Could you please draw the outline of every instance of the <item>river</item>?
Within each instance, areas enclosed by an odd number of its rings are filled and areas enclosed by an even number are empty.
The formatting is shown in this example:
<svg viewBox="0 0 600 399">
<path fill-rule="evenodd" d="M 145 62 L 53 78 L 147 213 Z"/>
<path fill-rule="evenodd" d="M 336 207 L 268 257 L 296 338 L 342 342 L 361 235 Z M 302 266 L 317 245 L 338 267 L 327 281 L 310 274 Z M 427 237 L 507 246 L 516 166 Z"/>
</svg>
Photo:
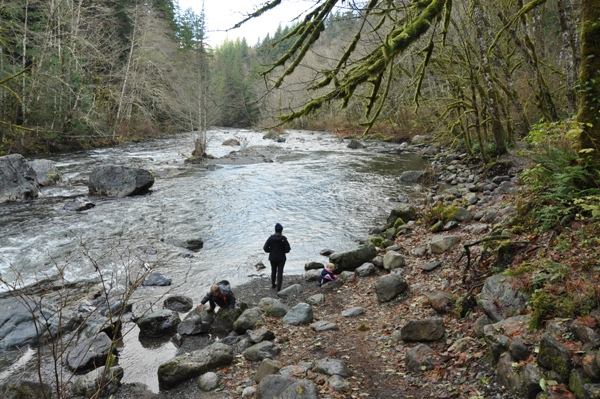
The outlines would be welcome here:
<svg viewBox="0 0 600 399">
<path fill-rule="evenodd" d="M 398 144 L 367 142 L 365 149 L 348 149 L 348 143 L 332 134 L 303 131 L 287 131 L 285 143 L 262 139 L 264 132 L 234 129 L 216 129 L 209 132 L 209 154 L 220 157 L 240 148 L 221 145 L 228 138 L 246 139 L 249 146 L 278 146 L 284 156 L 273 155 L 273 161 L 241 165 L 219 165 L 215 168 L 185 163 L 193 148 L 194 135 L 189 133 L 138 143 L 129 143 L 115 147 L 42 157 L 55 161 L 63 178 L 57 186 L 43 188 L 40 197 L 32 201 L 0 205 L 0 272 L 3 279 L 25 284 L 60 273 L 69 281 L 95 277 L 97 268 L 107 273 L 116 273 L 134 262 L 141 262 L 172 279 L 178 294 L 187 295 L 198 301 L 212 282 L 228 279 L 234 287 L 257 275 L 267 275 L 268 267 L 260 271 L 255 267 L 260 261 L 268 266 L 268 260 L 261 248 L 277 222 L 281 223 L 292 247 L 285 269 L 285 274 L 301 274 L 308 261 L 327 261 L 319 252 L 324 249 L 342 251 L 355 248 L 361 240 L 367 238 L 372 227 L 382 226 L 399 196 L 418 195 L 398 181 L 402 171 L 424 169 L 426 163 L 417 154 L 399 154 Z M 104 164 L 114 164 L 144 168 L 153 172 L 156 180 L 149 194 L 123 198 L 88 197 L 87 178 L 93 167 Z M 127 364 L 124 382 L 143 382 L 157 389 L 152 377 L 127 372 L 137 366 L 143 368 L 149 357 L 131 341 L 129 351 L 123 351 L 137 354 L 120 356 Z M 74 198 L 92 202 L 97 206 L 82 212 L 67 212 L 62 207 Z M 200 239 L 205 243 L 201 250 L 193 252 L 178 246 L 181 240 Z M 11 374 L 0 366 L 0 378 Z"/>
</svg>

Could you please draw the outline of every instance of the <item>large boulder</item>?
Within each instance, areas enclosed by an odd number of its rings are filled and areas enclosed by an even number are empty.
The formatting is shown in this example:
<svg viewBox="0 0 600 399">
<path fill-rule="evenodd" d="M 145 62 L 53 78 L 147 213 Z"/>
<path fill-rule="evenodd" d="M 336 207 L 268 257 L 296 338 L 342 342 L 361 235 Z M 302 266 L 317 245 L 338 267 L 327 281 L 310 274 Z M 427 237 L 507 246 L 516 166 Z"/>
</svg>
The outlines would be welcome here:
<svg viewBox="0 0 600 399">
<path fill-rule="evenodd" d="M 0 203 L 25 200 L 38 197 L 39 193 L 39 185 L 35 170 L 30 166 L 22 155 L 16 154 L 9 155 L 0 157 Z"/>
<path fill-rule="evenodd" d="M 58 169 L 56 165 L 53 161 L 42 159 L 30 161 L 30 166 L 32 167 L 36 174 L 39 185 L 44 186 L 48 186 L 55 185 L 59 181 L 61 177 Z"/>
<path fill-rule="evenodd" d="M 152 173 L 143 169 L 119 166 L 115 165 L 96 166 L 90 174 L 88 183 L 89 193 L 92 195 L 97 195 L 115 197 L 123 197 L 147 193 L 154 183 L 154 177 Z"/>
<path fill-rule="evenodd" d="M 32 296 L 31 298 L 14 298 L 10 297 L 0 300 L 0 349 L 15 349 L 37 344 L 42 339 L 41 334 L 47 339 L 55 336 L 56 332 L 60 330 L 63 332 L 70 331 L 75 322 L 77 315 L 64 309 L 59 317 L 56 311 L 56 305 L 50 302 L 43 302 L 43 308 L 40 307 L 41 299 Z"/>
<path fill-rule="evenodd" d="M 178 313 L 167 309 L 160 309 L 160 310 L 146 314 L 137 321 L 141 336 L 142 335 L 148 337 L 160 337 L 175 332 L 181 321 Z"/>
<path fill-rule="evenodd" d="M 370 262 L 377 256 L 377 251 L 375 247 L 372 243 L 368 243 L 353 250 L 345 252 L 337 252 L 332 254 L 328 260 L 336 266 L 334 270 L 339 273 L 345 270 L 349 271 L 353 271 L 365 263 Z"/>
<path fill-rule="evenodd" d="M 178 356 L 160 365 L 158 371 L 158 377 L 160 388 L 172 388 L 178 385 L 178 384 L 191 378 L 197 377 L 207 372 L 232 363 L 234 358 L 233 353 L 233 349 L 231 346 L 218 342 L 199 350 Z"/>
<path fill-rule="evenodd" d="M 481 307 L 484 313 L 495 322 L 497 322 L 506 318 L 524 313 L 526 309 L 527 296 L 519 290 L 519 280 L 501 273 L 487 278 L 481 292 L 477 298 L 478 303 Z"/>
<path fill-rule="evenodd" d="M 75 347 L 68 352 L 67 357 L 67 365 L 72 370 L 83 371 L 90 370 L 99 365 L 104 365 L 106 362 L 110 354 L 114 353 L 115 349 L 110 338 L 103 332 L 94 337 L 87 338 L 77 343 Z"/>
</svg>

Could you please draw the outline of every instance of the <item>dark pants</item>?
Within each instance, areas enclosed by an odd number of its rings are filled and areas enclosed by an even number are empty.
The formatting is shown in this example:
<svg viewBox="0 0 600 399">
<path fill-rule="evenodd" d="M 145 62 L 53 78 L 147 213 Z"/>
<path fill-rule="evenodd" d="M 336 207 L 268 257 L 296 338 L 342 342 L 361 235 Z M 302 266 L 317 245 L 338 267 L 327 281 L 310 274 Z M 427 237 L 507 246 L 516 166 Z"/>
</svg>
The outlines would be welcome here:
<svg viewBox="0 0 600 399">
<path fill-rule="evenodd" d="M 283 274 L 284 264 L 285 266 L 285 261 L 271 261 L 271 277 L 272 285 L 277 287 L 277 291 L 281 290 Z"/>
<path fill-rule="evenodd" d="M 227 308 L 228 305 L 225 302 L 222 298 L 215 296 L 211 296 L 211 297 L 209 300 L 209 306 L 213 309 L 215 309 L 215 303 L 221 308 Z"/>
</svg>

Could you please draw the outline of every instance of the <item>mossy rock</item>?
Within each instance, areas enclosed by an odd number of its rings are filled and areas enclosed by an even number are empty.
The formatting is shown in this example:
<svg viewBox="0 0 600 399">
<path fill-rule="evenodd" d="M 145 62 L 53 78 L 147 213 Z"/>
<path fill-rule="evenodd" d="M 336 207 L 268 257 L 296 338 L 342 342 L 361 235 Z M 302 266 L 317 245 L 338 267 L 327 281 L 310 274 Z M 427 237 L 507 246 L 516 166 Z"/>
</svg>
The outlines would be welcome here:
<svg viewBox="0 0 600 399">
<path fill-rule="evenodd" d="M 376 247 L 382 247 L 382 244 L 385 238 L 379 235 L 371 235 L 366 241 L 371 243 Z"/>
<path fill-rule="evenodd" d="M 405 224 L 404 220 L 400 217 L 399 218 L 398 217 L 394 223 L 393 227 L 395 228 L 399 228 L 398 227 Z"/>
</svg>

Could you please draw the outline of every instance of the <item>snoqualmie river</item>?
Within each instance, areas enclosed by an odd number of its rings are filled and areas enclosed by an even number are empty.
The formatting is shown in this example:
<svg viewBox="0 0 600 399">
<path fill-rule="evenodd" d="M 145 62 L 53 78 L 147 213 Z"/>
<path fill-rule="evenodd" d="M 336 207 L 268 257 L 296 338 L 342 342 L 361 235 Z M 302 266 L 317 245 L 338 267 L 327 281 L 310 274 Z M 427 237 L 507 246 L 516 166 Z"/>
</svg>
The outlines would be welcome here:
<svg viewBox="0 0 600 399">
<path fill-rule="evenodd" d="M 40 197 L 32 201 L 0 205 L 0 272 L 4 280 L 28 283 L 57 274 L 58 268 L 68 281 L 96 277 L 91 260 L 104 271 L 113 272 L 126 266 L 131 261 L 141 259 L 179 285 L 175 293 L 189 296 L 198 301 L 211 283 L 226 277 L 234 287 L 257 275 L 268 275 L 269 268 L 258 271 L 255 265 L 261 261 L 268 266 L 267 256 L 261 249 L 276 222 L 281 223 L 292 247 L 285 269 L 285 274 L 302 274 L 308 261 L 327 261 L 319 252 L 324 249 L 342 251 L 356 248 L 360 240 L 367 238 L 372 227 L 382 226 L 399 196 L 413 197 L 412 189 L 400 183 L 399 177 L 405 170 L 422 170 L 427 163 L 415 154 L 400 153 L 398 144 L 367 142 L 365 149 L 349 150 L 348 143 L 331 134 L 306 131 L 288 131 L 282 144 L 263 139 L 264 132 L 238 129 L 217 129 L 209 131 L 209 154 L 220 157 L 240 148 L 221 145 L 228 138 L 246 139 L 249 146 L 277 146 L 279 151 L 273 153 L 273 161 L 242 165 L 218 165 L 213 169 L 183 162 L 193 149 L 194 134 L 190 133 L 139 143 L 130 143 L 115 147 L 42 157 L 55 161 L 63 178 L 57 186 L 43 188 Z M 117 164 L 150 170 L 157 178 L 149 194 L 123 198 L 88 197 L 87 179 L 93 167 L 104 164 Z M 143 348 L 136 339 L 127 339 L 119 360 L 125 370 L 124 382 L 142 382 L 157 392 L 156 370 L 159 364 L 152 364 L 152 351 L 168 352 L 169 348 Z M 0 362 L 0 380 L 5 379 L 25 365 L 31 355 L 23 354 L 19 361 Z M 65 203 L 77 198 L 94 203 L 95 207 L 83 212 L 68 212 L 63 209 Z M 189 251 L 177 244 L 189 239 L 201 239 L 205 246 L 198 252 Z"/>
</svg>

